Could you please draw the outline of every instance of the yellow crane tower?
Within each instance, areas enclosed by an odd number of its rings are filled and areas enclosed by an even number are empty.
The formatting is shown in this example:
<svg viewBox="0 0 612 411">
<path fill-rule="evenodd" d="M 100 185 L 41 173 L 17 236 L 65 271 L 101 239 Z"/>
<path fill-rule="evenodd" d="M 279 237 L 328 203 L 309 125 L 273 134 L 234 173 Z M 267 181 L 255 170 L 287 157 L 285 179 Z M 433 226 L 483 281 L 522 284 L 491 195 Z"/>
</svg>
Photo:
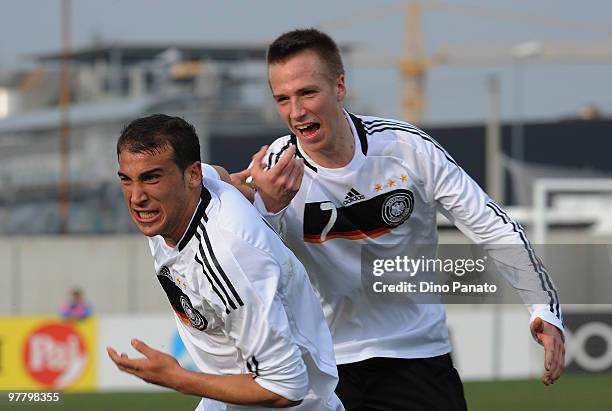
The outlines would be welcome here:
<svg viewBox="0 0 612 411">
<path fill-rule="evenodd" d="M 399 62 L 399 69 L 404 82 L 402 101 L 402 108 L 405 119 L 413 123 L 418 123 L 424 118 L 426 102 L 426 75 L 431 65 L 431 60 L 427 59 L 424 48 L 421 26 L 420 7 L 420 3 L 416 1 L 409 1 L 406 10 L 404 40 L 405 48 L 404 55 Z"/>
<path fill-rule="evenodd" d="M 359 23 L 367 23 L 391 15 L 403 14 L 405 23 L 402 56 L 392 56 L 383 53 L 366 51 L 356 51 L 351 59 L 356 65 L 374 67 L 397 67 L 402 79 L 402 99 L 401 103 L 403 118 L 414 124 L 422 124 L 426 110 L 426 79 L 428 71 L 436 65 L 451 65 L 476 66 L 514 64 L 528 51 L 530 59 L 521 63 L 596 63 L 612 61 L 612 42 L 608 41 L 583 43 L 555 42 L 530 42 L 522 44 L 494 44 L 490 41 L 482 44 L 456 45 L 446 45 L 428 56 L 425 50 L 421 22 L 421 16 L 424 9 L 460 15 L 506 21 L 542 27 L 588 32 L 608 35 L 612 34 L 612 26 L 604 26 L 577 20 L 565 20 L 547 16 L 538 16 L 530 13 L 477 5 L 462 5 L 440 0 L 410 0 L 391 4 L 387 6 L 372 8 L 321 23 L 320 27 L 327 30 L 349 27 Z"/>
</svg>

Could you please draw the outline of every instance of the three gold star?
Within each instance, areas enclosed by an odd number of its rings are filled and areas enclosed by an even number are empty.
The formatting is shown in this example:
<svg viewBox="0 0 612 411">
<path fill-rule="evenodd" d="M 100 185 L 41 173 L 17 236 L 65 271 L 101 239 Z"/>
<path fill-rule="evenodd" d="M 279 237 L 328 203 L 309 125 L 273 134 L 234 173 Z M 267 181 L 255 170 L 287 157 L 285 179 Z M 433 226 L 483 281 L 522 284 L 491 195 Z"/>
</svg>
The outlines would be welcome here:
<svg viewBox="0 0 612 411">
<path fill-rule="evenodd" d="M 385 186 L 391 187 L 395 187 L 398 183 L 395 180 L 391 179 L 389 179 L 386 184 L 377 184 L 373 187 L 376 192 L 382 192 Z M 399 177 L 400 182 L 405 183 L 406 183 L 408 179 L 407 175 L 403 174 Z"/>
</svg>

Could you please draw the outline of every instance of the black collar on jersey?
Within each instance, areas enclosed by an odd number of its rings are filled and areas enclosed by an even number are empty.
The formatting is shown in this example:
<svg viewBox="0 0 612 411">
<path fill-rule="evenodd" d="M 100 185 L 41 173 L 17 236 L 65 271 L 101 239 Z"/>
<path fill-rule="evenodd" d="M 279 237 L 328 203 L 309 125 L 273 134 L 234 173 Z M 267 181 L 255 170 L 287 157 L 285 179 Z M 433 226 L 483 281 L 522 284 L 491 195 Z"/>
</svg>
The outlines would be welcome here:
<svg viewBox="0 0 612 411">
<path fill-rule="evenodd" d="M 362 121 L 360 118 L 348 112 L 350 118 L 354 125 L 357 132 L 361 147 L 362 153 L 367 156 L 368 143 L 367 142 L 366 131 Z M 312 165 L 305 159 L 303 154 L 300 151 L 297 144 L 297 139 L 296 135 L 292 133 L 290 136 L 290 143 L 296 146 L 296 155 L 304 160 L 304 164 L 315 172 L 317 172 L 317 168 Z"/>
<path fill-rule="evenodd" d="M 348 113 L 354 125 L 358 135 L 361 146 L 362 153 L 367 156 L 367 152 L 368 146 L 366 132 L 364 125 L 361 119 L 351 113 Z"/>
<path fill-rule="evenodd" d="M 211 200 L 211 195 L 208 189 L 202 184 L 202 189 L 200 197 L 200 201 L 195 213 L 189 226 L 185 234 L 177 247 L 179 252 L 188 244 L 190 240 L 194 235 L 199 224 L 203 217 L 206 222 L 208 219 L 205 213 L 207 207 Z"/>
<path fill-rule="evenodd" d="M 317 172 L 317 168 L 312 165 L 306 160 L 304 156 L 300 151 L 297 144 L 297 139 L 296 135 L 292 133 L 290 136 L 290 140 L 291 144 L 295 145 L 296 149 L 296 155 L 304 160 L 304 164 L 315 172 Z"/>
</svg>

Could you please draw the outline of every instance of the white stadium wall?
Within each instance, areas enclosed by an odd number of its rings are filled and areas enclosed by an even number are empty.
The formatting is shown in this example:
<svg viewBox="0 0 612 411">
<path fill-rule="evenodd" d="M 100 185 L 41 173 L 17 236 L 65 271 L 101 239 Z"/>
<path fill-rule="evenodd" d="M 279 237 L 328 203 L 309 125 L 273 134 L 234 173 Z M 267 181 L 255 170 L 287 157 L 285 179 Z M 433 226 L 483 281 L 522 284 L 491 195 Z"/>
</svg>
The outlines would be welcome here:
<svg viewBox="0 0 612 411">
<path fill-rule="evenodd" d="M 502 378 L 523 378 L 538 375 L 543 363 L 543 354 L 541 349 L 532 339 L 528 326 L 529 316 L 526 308 L 519 305 L 447 305 L 447 318 L 453 349 L 453 359 L 463 379 L 472 380 Z"/>
<path fill-rule="evenodd" d="M 0 315 L 39 315 L 55 314 L 62 303 L 67 299 L 69 290 L 76 286 L 82 289 L 85 297 L 91 303 L 95 314 L 148 313 L 167 313 L 166 297 L 157 281 L 146 239 L 142 236 L 26 236 L 0 239 L 0 256 L 2 263 L 0 267 Z"/>
</svg>

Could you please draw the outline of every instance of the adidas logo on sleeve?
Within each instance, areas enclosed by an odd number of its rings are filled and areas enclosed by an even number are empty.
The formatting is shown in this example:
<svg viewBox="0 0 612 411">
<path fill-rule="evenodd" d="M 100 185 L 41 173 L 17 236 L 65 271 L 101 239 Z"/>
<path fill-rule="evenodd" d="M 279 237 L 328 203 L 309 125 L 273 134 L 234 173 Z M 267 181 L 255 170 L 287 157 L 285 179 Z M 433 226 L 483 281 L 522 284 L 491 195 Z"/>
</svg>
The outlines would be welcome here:
<svg viewBox="0 0 612 411">
<path fill-rule="evenodd" d="M 359 193 L 356 189 L 352 188 L 351 189 L 347 194 L 342 204 L 345 206 L 352 203 L 353 202 L 365 199 L 365 196 Z"/>
</svg>

